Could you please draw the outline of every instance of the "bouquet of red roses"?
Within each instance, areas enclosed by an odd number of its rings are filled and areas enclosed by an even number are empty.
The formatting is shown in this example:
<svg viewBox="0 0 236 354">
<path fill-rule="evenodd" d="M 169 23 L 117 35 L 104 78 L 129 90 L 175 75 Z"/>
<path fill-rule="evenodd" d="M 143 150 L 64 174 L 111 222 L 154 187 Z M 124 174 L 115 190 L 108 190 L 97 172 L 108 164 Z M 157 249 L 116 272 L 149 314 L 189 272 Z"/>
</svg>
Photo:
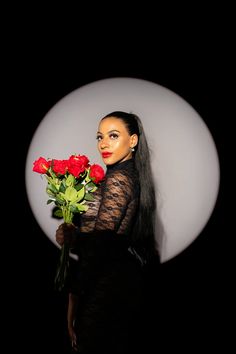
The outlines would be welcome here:
<svg viewBox="0 0 236 354">
<path fill-rule="evenodd" d="M 97 164 L 90 165 L 87 156 L 83 155 L 71 155 L 68 160 L 46 159 L 41 157 L 34 161 L 33 166 L 33 171 L 41 174 L 45 176 L 47 181 L 46 191 L 49 197 L 47 204 L 52 203 L 53 202 L 56 206 L 55 216 L 63 218 L 65 223 L 72 223 L 75 213 L 84 213 L 89 209 L 85 202 L 93 200 L 92 193 L 97 189 L 99 184 L 104 178 L 105 174 L 103 168 Z M 60 261 L 57 270 L 55 280 L 56 289 L 62 290 L 65 284 L 69 263 L 69 253 L 70 249 L 67 243 L 64 243 L 61 248 L 61 252 Z"/>
</svg>

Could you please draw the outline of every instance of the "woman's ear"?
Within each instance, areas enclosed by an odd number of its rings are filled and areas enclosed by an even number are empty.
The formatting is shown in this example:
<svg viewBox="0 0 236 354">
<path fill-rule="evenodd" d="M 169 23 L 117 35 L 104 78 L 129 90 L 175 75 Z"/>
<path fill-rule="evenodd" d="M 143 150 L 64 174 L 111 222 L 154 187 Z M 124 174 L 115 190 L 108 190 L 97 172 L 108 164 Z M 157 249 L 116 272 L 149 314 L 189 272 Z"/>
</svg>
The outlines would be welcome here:
<svg viewBox="0 0 236 354">
<path fill-rule="evenodd" d="M 138 143 L 138 135 L 137 134 L 133 134 L 132 136 L 131 134 L 130 141 L 130 146 L 131 148 L 135 147 Z"/>
</svg>

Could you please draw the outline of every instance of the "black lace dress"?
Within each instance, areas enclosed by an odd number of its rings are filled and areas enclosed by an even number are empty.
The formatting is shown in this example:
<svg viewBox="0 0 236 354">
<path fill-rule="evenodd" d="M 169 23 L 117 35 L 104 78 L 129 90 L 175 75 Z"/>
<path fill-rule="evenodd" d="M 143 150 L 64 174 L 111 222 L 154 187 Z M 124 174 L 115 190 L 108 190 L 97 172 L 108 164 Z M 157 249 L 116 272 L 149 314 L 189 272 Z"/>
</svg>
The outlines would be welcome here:
<svg viewBox="0 0 236 354">
<path fill-rule="evenodd" d="M 94 194 L 94 201 L 89 202 L 89 210 L 81 216 L 81 221 L 78 234 L 76 250 L 79 256 L 79 260 L 73 274 L 69 291 L 79 296 L 79 303 L 76 324 L 79 352 L 85 354 L 102 353 L 119 354 L 136 352 L 140 344 L 141 334 L 140 328 L 144 326 L 143 321 L 144 287 L 145 287 L 143 267 L 143 261 L 131 246 L 130 233 L 135 220 L 139 201 L 139 183 L 133 160 L 132 159 L 108 167 L 105 180 Z"/>
</svg>

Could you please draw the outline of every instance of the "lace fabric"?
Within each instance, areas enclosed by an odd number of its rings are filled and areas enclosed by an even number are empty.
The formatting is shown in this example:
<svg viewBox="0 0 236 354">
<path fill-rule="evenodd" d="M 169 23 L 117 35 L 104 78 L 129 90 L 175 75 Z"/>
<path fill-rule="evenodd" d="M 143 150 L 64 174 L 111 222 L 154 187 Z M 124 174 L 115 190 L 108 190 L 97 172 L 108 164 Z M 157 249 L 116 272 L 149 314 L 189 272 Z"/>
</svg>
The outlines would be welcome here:
<svg viewBox="0 0 236 354">
<path fill-rule="evenodd" d="M 94 194 L 94 200 L 88 203 L 89 208 L 87 212 L 81 215 L 78 233 L 77 252 L 80 260 L 74 264 L 74 268 L 70 278 L 69 291 L 79 296 L 79 301 L 76 315 L 75 328 L 77 335 L 79 353 L 126 353 L 137 352 L 136 348 L 140 347 L 140 339 L 142 339 L 142 324 L 145 319 L 144 315 L 147 308 L 144 304 L 146 291 L 145 270 L 143 259 L 139 255 L 132 247 L 131 236 L 132 229 L 136 219 L 139 202 L 139 196 L 140 190 L 138 174 L 133 160 L 128 160 L 121 163 L 108 167 L 105 180 Z"/>
<path fill-rule="evenodd" d="M 100 187 L 94 194 L 94 200 L 88 203 L 89 207 L 88 211 L 81 215 L 80 226 L 78 230 L 78 236 L 77 251 L 80 259 L 76 264 L 70 279 L 69 291 L 79 296 L 79 301 L 76 315 L 75 328 L 77 334 L 78 348 L 81 353 L 131 353 L 134 348 L 134 344 L 138 342 L 136 335 L 141 329 L 142 317 L 144 313 L 144 302 L 145 286 L 143 261 L 131 246 L 131 233 L 135 220 L 138 207 L 140 190 L 138 176 L 133 159 L 108 167 L 105 180 Z"/>
<path fill-rule="evenodd" d="M 88 279 L 92 279 L 100 274 L 102 267 L 109 268 L 109 263 L 129 257 L 136 258 L 136 254 L 131 251 L 131 233 L 137 211 L 139 199 L 139 184 L 138 175 L 133 160 L 128 160 L 121 163 L 108 167 L 105 180 L 94 194 L 94 200 L 87 203 L 89 207 L 87 212 L 81 215 L 77 236 L 77 240 L 74 252 L 78 254 L 79 258 L 78 271 L 74 280 L 72 280 L 72 288 L 76 289 L 86 287 Z"/>
<path fill-rule="evenodd" d="M 138 175 L 134 165 L 134 161 L 131 159 L 108 167 L 105 180 L 94 194 L 94 201 L 88 202 L 89 210 L 81 216 L 80 232 L 88 232 L 107 230 L 115 231 L 118 234 L 129 235 L 134 221 L 138 206 L 139 194 L 139 188 Z"/>
</svg>

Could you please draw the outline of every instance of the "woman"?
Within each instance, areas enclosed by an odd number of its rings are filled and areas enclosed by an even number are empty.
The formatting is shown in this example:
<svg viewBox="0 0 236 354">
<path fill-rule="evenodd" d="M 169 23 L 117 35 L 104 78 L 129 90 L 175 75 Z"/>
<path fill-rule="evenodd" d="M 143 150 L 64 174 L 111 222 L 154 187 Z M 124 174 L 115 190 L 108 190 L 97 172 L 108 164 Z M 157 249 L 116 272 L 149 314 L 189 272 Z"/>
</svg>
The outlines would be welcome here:
<svg viewBox="0 0 236 354">
<path fill-rule="evenodd" d="M 61 224 L 56 233 L 56 240 L 61 245 L 66 239 L 79 255 L 78 268 L 71 277 L 69 297 L 68 316 L 68 328 L 73 350 L 82 353 L 131 353 L 140 348 L 144 325 L 144 312 L 146 285 L 146 277 L 148 266 L 157 260 L 159 265 L 158 248 L 155 239 L 156 205 L 155 190 L 152 176 L 148 146 L 142 124 L 137 115 L 120 111 L 115 111 L 102 118 L 99 124 L 97 135 L 97 141 L 98 149 L 107 168 L 105 180 L 94 194 L 94 200 L 90 202 L 88 211 L 80 216 L 79 226 Z"/>
</svg>

